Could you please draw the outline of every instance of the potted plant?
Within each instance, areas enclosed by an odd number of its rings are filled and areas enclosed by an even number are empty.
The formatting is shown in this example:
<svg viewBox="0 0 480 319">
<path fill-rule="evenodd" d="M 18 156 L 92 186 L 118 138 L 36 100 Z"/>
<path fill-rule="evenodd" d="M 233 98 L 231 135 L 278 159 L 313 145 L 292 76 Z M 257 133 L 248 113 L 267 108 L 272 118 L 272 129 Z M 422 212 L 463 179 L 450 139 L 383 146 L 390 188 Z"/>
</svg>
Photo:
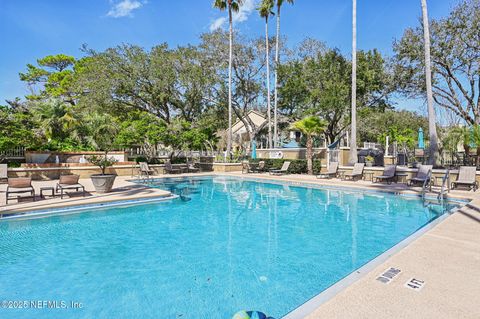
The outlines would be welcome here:
<svg viewBox="0 0 480 319">
<path fill-rule="evenodd" d="M 108 151 L 103 155 L 93 155 L 89 157 L 89 161 L 96 166 L 100 167 L 102 174 L 97 174 L 91 175 L 91 179 L 95 189 L 97 193 L 106 193 L 110 192 L 113 186 L 115 179 L 117 175 L 115 174 L 106 174 L 106 169 L 118 161 L 112 157 L 108 158 Z"/>
<path fill-rule="evenodd" d="M 367 167 L 372 167 L 374 163 L 374 157 L 370 155 L 369 155 L 365 157 L 365 163 Z"/>
<path fill-rule="evenodd" d="M 111 191 L 117 174 L 107 174 L 106 169 L 111 166 L 118 161 L 112 157 L 108 157 L 108 152 L 113 149 L 118 132 L 118 127 L 115 121 L 111 116 L 107 114 L 93 113 L 88 120 L 91 133 L 91 144 L 97 148 L 103 150 L 104 154 L 102 155 L 93 155 L 88 158 L 89 162 L 97 166 L 101 169 L 101 174 L 95 174 L 91 175 L 92 182 L 97 193 L 107 193 Z"/>
</svg>

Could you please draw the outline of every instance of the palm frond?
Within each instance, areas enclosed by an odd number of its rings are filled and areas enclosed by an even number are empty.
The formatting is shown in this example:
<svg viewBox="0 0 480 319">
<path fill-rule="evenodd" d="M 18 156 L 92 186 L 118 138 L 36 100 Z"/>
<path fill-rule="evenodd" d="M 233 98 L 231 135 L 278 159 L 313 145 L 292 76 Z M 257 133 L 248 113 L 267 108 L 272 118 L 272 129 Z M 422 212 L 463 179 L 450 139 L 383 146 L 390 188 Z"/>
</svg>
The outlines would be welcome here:
<svg viewBox="0 0 480 319">
<path fill-rule="evenodd" d="M 272 0 L 263 0 L 258 8 L 257 8 L 261 17 L 266 18 L 267 18 L 271 15 L 274 15 L 273 9 L 274 5 L 274 1 Z"/>
<path fill-rule="evenodd" d="M 227 7 L 227 1 L 225 0 L 215 0 L 213 4 L 214 9 L 215 8 L 218 8 L 219 10 L 224 11 Z"/>
</svg>

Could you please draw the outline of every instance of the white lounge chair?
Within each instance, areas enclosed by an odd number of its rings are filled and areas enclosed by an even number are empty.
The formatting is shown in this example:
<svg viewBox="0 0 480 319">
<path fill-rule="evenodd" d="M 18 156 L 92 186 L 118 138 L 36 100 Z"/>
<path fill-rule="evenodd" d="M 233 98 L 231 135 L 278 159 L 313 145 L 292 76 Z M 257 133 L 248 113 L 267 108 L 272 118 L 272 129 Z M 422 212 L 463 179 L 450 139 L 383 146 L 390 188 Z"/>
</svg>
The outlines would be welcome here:
<svg viewBox="0 0 480 319">
<path fill-rule="evenodd" d="M 139 162 L 140 167 L 139 169 L 140 173 L 140 177 L 145 176 L 148 178 L 151 176 L 149 175 L 154 175 L 155 171 L 152 169 L 150 169 L 147 162 Z"/>
<path fill-rule="evenodd" d="M 271 175 L 283 175 L 288 173 L 288 169 L 291 163 L 290 161 L 285 161 L 282 166 L 281 169 L 271 169 L 270 172 Z"/>
<path fill-rule="evenodd" d="M 360 179 L 363 177 L 363 172 L 365 165 L 365 163 L 355 163 L 353 167 L 353 169 L 351 173 L 346 173 L 342 176 L 344 180 L 349 179 L 353 180 Z"/>
<path fill-rule="evenodd" d="M 459 169 L 457 180 L 452 182 L 451 188 L 453 189 L 457 187 L 458 185 L 465 186 L 469 187 L 469 189 L 473 189 L 475 192 L 478 188 L 478 183 L 476 180 L 476 167 L 474 166 L 461 166 Z"/>
<path fill-rule="evenodd" d="M 339 163 L 337 162 L 330 162 L 330 164 L 327 172 L 322 174 L 318 174 L 316 177 L 320 179 L 326 178 L 328 179 L 337 176 Z"/>
</svg>

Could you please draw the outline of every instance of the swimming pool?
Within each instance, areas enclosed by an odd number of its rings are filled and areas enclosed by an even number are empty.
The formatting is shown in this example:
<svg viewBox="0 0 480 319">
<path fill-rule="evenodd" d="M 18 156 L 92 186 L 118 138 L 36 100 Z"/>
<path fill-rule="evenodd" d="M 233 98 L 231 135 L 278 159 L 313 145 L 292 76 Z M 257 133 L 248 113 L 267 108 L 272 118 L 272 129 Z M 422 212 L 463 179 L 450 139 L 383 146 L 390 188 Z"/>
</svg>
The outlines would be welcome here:
<svg viewBox="0 0 480 319">
<path fill-rule="evenodd" d="M 150 186 L 169 190 L 181 197 L 174 200 L 123 207 L 91 209 L 80 214 L 57 216 L 37 219 L 0 222 L 0 295 L 2 300 L 31 302 L 26 309 L 0 309 L 0 318 L 230 318 L 239 310 L 260 310 L 278 319 L 316 295 L 443 214 L 441 206 L 425 207 L 421 199 L 386 193 L 303 187 L 286 184 L 216 176 L 154 180 Z M 32 301 L 42 301 L 45 307 L 39 308 Z"/>
</svg>

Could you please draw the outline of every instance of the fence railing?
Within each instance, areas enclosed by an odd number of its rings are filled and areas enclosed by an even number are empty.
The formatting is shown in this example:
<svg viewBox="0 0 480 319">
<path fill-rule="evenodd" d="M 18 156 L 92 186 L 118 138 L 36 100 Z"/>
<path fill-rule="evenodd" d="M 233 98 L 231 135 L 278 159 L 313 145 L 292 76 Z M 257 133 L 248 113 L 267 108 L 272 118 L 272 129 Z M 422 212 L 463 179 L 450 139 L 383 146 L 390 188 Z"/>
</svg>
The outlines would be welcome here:
<svg viewBox="0 0 480 319">
<path fill-rule="evenodd" d="M 23 147 L 17 147 L 11 149 L 0 151 L 0 156 L 8 159 L 9 158 L 24 158 L 25 156 L 25 148 Z"/>
<path fill-rule="evenodd" d="M 152 152 L 142 147 L 135 147 L 133 148 L 128 148 L 123 151 L 127 152 L 129 157 L 136 157 L 140 156 L 162 158 L 169 157 L 173 150 L 162 148 Z M 179 151 L 175 151 L 174 154 L 175 157 L 187 157 L 192 158 L 190 157 L 211 156 L 217 156 L 223 152 L 205 150 L 197 151 L 185 151 L 181 150 Z"/>
</svg>

